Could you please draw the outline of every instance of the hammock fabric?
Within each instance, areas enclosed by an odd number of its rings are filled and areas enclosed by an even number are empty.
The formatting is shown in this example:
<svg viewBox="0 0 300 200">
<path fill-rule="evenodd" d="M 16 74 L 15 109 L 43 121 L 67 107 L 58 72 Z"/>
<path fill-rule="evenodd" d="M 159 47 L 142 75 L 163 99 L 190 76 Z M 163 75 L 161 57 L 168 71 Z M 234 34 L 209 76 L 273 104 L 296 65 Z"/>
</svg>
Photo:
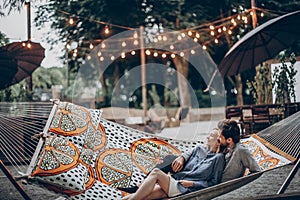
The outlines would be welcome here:
<svg viewBox="0 0 300 200">
<path fill-rule="evenodd" d="M 181 141 L 173 139 L 153 137 L 153 135 L 126 127 L 122 125 L 101 118 L 102 110 L 88 109 L 71 103 L 55 101 L 40 138 L 26 173 L 29 177 L 29 180 L 42 185 L 48 189 L 68 195 L 68 199 L 118 199 L 127 194 L 116 189 L 118 187 L 130 187 L 140 183 L 148 172 L 167 155 L 177 155 L 200 144 L 200 142 L 188 141 Z M 268 170 L 294 162 L 299 155 L 300 148 L 298 141 L 297 146 L 294 146 L 297 150 L 289 154 L 287 149 L 281 150 L 275 143 L 266 142 L 271 138 L 270 134 L 264 134 L 265 138 L 254 134 L 252 137 L 242 140 L 243 144 L 249 149 L 257 161 L 263 171 Z M 257 178 L 262 173 L 257 173 L 214 186 L 212 187 L 177 197 L 178 199 L 193 198 L 209 199 L 230 191 Z M 299 127 L 294 138 L 299 138 Z M 299 120 L 299 114 L 296 118 Z M 298 126 L 299 122 L 294 125 Z"/>
</svg>

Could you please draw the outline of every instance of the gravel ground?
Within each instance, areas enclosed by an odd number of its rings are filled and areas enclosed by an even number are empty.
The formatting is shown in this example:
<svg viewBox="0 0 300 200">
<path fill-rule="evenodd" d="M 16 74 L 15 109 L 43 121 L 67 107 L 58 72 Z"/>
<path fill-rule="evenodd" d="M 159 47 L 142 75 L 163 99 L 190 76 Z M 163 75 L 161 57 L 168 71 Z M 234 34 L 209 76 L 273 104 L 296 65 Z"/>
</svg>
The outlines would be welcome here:
<svg viewBox="0 0 300 200">
<path fill-rule="evenodd" d="M 260 177 L 254 181 L 238 189 L 224 195 L 215 198 L 215 200 L 234 199 L 260 199 L 261 196 L 276 194 L 279 189 L 286 178 L 290 172 L 294 165 L 289 165 L 284 167 L 283 167 L 266 172 Z M 21 184 L 28 195 L 32 200 L 52 200 L 56 199 L 60 197 L 60 195 L 33 184 L 26 184 L 28 185 Z M 11 183 L 3 173 L 4 172 L 0 171 L 0 199 L 7 200 L 18 200 L 23 199 L 22 197 Z M 293 193 L 297 192 L 299 195 L 298 197 L 300 200 L 300 172 L 297 173 L 293 180 L 287 189 L 285 193 Z M 285 199 L 291 199 L 290 197 Z"/>
</svg>

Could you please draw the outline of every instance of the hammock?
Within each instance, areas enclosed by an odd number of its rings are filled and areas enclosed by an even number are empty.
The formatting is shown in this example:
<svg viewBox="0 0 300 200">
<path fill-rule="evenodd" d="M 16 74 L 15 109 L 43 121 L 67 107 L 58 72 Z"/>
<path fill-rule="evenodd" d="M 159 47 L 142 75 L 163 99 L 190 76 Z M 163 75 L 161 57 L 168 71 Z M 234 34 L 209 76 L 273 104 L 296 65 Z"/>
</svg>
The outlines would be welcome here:
<svg viewBox="0 0 300 200">
<path fill-rule="evenodd" d="M 118 187 L 129 187 L 140 183 L 148 172 L 154 167 L 156 163 L 167 155 L 178 155 L 202 142 L 184 141 L 160 137 L 133 129 L 101 118 L 102 110 L 88 109 L 71 103 L 55 101 L 53 105 L 49 103 L 20 104 L 14 103 L 2 104 L 0 108 L 0 138 L 1 160 L 15 167 L 18 172 L 30 182 L 36 183 L 51 190 L 67 195 L 69 199 L 120 199 L 125 193 L 116 189 Z M 300 143 L 299 138 L 300 122 L 300 112 L 299 112 L 249 138 L 243 140 L 244 145 L 251 151 L 263 171 L 219 184 L 215 186 L 177 197 L 172 199 L 210 199 L 238 188 L 256 179 L 265 171 L 294 162 L 300 156 Z M 31 139 L 36 133 L 40 133 L 37 138 Z M 24 194 L 23 198 L 30 198 Z"/>
</svg>

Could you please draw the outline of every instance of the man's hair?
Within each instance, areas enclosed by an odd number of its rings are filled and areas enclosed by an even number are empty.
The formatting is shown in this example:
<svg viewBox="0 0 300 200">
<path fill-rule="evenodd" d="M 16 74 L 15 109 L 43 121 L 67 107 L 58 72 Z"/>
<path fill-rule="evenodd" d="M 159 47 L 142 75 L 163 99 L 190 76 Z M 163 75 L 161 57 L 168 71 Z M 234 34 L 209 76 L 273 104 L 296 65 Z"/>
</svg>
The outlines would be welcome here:
<svg viewBox="0 0 300 200">
<path fill-rule="evenodd" d="M 232 120 L 229 120 L 227 119 L 220 122 L 219 122 L 218 126 L 221 127 L 221 134 L 226 138 L 224 139 L 232 138 L 232 139 L 234 143 L 238 143 L 240 140 L 240 130 L 236 121 Z"/>
</svg>

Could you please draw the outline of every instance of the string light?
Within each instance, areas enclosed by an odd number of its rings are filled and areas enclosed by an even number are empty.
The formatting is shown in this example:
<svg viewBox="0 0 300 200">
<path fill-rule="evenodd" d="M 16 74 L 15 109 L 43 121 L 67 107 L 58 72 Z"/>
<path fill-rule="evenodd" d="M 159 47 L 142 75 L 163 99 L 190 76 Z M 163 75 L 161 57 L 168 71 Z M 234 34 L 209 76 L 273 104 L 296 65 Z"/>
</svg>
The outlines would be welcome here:
<svg viewBox="0 0 300 200">
<path fill-rule="evenodd" d="M 100 61 L 104 61 L 104 57 L 102 55 L 100 58 Z"/>
<path fill-rule="evenodd" d="M 238 24 L 236 20 L 242 20 L 243 24 L 247 24 L 249 20 L 249 15 L 254 15 L 253 11 L 249 12 L 247 9 L 244 13 L 248 14 L 248 16 L 244 16 L 243 14 L 237 14 L 233 16 L 228 17 L 221 20 L 218 20 L 205 25 L 206 28 L 208 25 L 210 29 L 208 33 L 212 36 L 217 36 L 218 38 L 222 37 L 222 32 L 226 32 L 230 35 L 233 34 L 233 30 Z M 204 24 L 198 27 L 199 28 L 194 27 L 193 30 L 182 30 L 183 32 L 179 32 L 177 36 L 177 40 L 182 40 L 186 35 L 193 37 L 193 34 L 195 34 L 193 38 L 194 42 L 199 42 L 200 34 L 196 31 L 201 31 L 199 27 L 204 27 Z M 167 41 L 168 37 L 164 34 L 162 34 L 153 39 L 153 42 L 157 42 L 162 40 Z M 109 23 L 92 20 L 93 21 L 101 24 L 105 24 L 104 34 L 110 34 L 110 30 L 108 24 Z M 133 44 L 137 46 L 139 44 L 137 31 L 134 31 L 133 38 Z M 70 16 L 68 19 L 68 23 L 72 26 L 75 22 L 74 18 Z M 147 55 L 151 55 L 152 51 L 146 49 L 145 54 Z M 126 47 L 127 45 L 125 41 L 121 42 L 122 47 Z M 104 56 L 100 57 L 102 55 L 100 51 L 98 54 L 99 58 L 104 60 Z M 215 38 L 216 39 L 211 39 L 217 44 L 219 43 L 219 39 Z M 125 58 L 125 52 L 121 52 L 121 58 Z M 103 49 L 107 47 L 102 41 L 101 46 Z M 153 56 L 156 57 L 160 54 L 154 51 Z M 194 49 L 190 50 L 190 54 L 195 54 L 195 50 Z M 91 42 L 89 48 L 93 50 L 94 46 Z M 175 58 L 176 54 L 172 53 L 170 56 L 171 58 Z M 206 51 L 207 47 L 205 44 L 201 47 Z M 118 26 L 121 28 L 125 28 L 131 30 L 135 30 L 128 27 L 124 27 Z M 170 45 L 170 49 L 174 51 L 174 45 Z M 164 53 L 160 55 L 164 58 L 168 55 Z M 136 53 L 135 51 L 131 51 L 131 55 L 135 55 Z M 260 16 L 263 17 L 264 13 L 260 11 Z M 70 45 L 66 43 L 66 48 L 69 49 Z M 228 26 L 228 22 L 232 22 L 232 26 Z M 30 44 L 23 44 L 29 48 L 30 48 Z M 184 55 L 184 52 L 180 52 L 179 55 L 182 56 Z M 73 56 L 77 56 L 77 52 L 74 52 Z M 222 24 L 217 25 L 220 21 Z M 111 59 L 114 58 L 113 56 L 111 56 Z M 64 13 L 69 15 L 68 13 L 64 12 Z M 128 37 L 124 39 L 129 39 Z M 204 43 L 207 44 L 207 42 Z"/>
<path fill-rule="evenodd" d="M 99 58 L 102 54 L 100 51 L 99 51 L 97 54 Z"/>
<path fill-rule="evenodd" d="M 114 56 L 111 56 L 111 57 L 112 62 L 115 58 Z"/>
</svg>

